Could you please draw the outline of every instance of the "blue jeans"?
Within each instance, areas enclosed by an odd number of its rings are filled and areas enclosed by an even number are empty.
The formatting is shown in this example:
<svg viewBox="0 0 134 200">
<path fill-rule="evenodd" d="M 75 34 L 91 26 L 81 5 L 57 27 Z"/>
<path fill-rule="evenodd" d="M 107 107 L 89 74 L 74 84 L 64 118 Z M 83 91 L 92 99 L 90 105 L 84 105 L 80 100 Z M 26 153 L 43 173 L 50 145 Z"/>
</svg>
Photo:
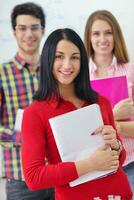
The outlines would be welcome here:
<svg viewBox="0 0 134 200">
<path fill-rule="evenodd" d="M 11 179 L 7 179 L 6 184 L 6 190 L 7 200 L 54 200 L 54 190 L 52 188 L 48 189 L 44 189 L 36 191 L 30 191 L 27 186 L 25 182 L 23 181 Z"/>
<path fill-rule="evenodd" d="M 133 194 L 134 194 L 134 162 L 131 163 L 127 165 L 128 166 L 123 167 L 124 172 L 127 174 L 129 182 L 130 183 Z"/>
</svg>

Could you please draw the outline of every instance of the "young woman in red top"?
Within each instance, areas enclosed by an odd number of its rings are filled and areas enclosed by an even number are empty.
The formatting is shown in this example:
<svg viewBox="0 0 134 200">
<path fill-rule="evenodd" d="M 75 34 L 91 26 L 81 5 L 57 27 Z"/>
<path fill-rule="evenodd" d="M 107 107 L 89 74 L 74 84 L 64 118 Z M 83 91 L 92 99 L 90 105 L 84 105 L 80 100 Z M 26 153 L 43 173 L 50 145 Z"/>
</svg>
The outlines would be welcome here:
<svg viewBox="0 0 134 200">
<path fill-rule="evenodd" d="M 125 152 L 120 143 L 119 138 L 115 130 L 113 116 L 110 104 L 105 98 L 100 96 L 94 91 L 92 89 L 89 83 L 88 61 L 85 49 L 82 41 L 78 35 L 72 29 L 58 29 L 50 34 L 44 45 L 41 57 L 41 62 L 40 81 L 39 88 L 35 96 L 35 101 L 24 112 L 22 127 L 23 142 L 22 149 L 22 160 L 25 179 L 30 189 L 35 190 L 52 187 L 55 187 L 55 200 L 91 200 L 99 196 L 102 200 L 107 200 L 109 195 L 119 196 L 123 199 L 130 200 L 132 197 L 132 193 L 125 173 L 122 171 L 121 166 L 125 158 Z M 62 162 L 54 138 L 49 122 L 49 119 L 55 116 L 75 110 L 93 103 L 99 104 L 102 114 L 103 120 L 105 125 L 95 130 L 95 134 L 101 134 L 104 140 L 104 145 L 99 148 L 90 156 L 84 160 L 80 160 L 76 162 Z M 68 183 L 85 174 L 98 170 L 108 170 L 111 169 L 118 170 L 111 175 L 81 184 L 71 188 Z M 110 145 L 112 151 L 107 151 Z M 47 157 L 48 163 L 44 162 Z"/>
</svg>

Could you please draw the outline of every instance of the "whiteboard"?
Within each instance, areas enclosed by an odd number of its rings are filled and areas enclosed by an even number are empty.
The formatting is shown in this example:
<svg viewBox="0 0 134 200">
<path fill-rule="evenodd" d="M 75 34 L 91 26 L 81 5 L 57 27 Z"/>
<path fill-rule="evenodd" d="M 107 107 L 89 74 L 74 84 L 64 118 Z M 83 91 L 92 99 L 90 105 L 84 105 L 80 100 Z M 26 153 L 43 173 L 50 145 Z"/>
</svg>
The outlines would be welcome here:
<svg viewBox="0 0 134 200">
<path fill-rule="evenodd" d="M 98 9 L 107 9 L 113 13 L 119 22 L 123 31 L 127 46 L 130 57 L 130 61 L 134 63 L 134 46 L 133 42 L 134 32 L 134 22 L 133 24 L 134 14 L 133 10 L 134 6 L 134 1 L 132 0 L 94 0 L 38 0 L 31 1 L 37 3 L 43 7 L 46 14 L 46 29 L 44 37 L 42 42 L 41 49 L 45 40 L 49 33 L 50 33 L 57 28 L 63 28 L 68 27 L 74 29 L 81 37 L 83 39 L 85 24 L 88 17 L 92 12 Z M 0 5 L 2 5 L 0 9 L 0 63 L 8 60 L 13 57 L 17 50 L 16 40 L 14 38 L 11 27 L 10 22 L 10 15 L 12 8 L 19 3 L 28 2 L 23 0 L 5 0 L 5 3 L 3 3 L 3 0 L 0 0 Z"/>
</svg>

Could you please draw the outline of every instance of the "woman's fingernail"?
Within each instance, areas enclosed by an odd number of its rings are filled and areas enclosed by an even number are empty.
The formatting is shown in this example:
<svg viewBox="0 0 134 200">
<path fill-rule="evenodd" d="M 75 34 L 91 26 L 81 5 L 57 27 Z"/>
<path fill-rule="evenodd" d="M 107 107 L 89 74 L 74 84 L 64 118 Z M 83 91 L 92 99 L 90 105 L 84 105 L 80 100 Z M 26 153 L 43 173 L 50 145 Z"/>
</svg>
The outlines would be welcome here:
<svg viewBox="0 0 134 200">
<path fill-rule="evenodd" d="M 95 132 L 92 132 L 91 135 L 95 135 Z"/>
</svg>

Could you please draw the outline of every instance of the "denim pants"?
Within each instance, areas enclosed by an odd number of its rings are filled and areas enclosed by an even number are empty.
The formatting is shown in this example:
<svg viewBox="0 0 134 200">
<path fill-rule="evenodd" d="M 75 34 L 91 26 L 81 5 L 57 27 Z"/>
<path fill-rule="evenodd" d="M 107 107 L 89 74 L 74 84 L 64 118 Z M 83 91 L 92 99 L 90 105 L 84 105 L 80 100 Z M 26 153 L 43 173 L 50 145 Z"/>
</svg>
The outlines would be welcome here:
<svg viewBox="0 0 134 200">
<path fill-rule="evenodd" d="M 44 189 L 36 191 L 30 191 L 27 186 L 25 182 L 23 181 L 11 179 L 7 179 L 6 184 L 6 190 L 7 200 L 54 200 L 54 190 L 52 188 L 48 189 Z"/>
<path fill-rule="evenodd" d="M 134 162 L 133 162 L 129 164 L 128 165 L 123 167 L 124 172 L 127 174 L 129 182 L 130 183 L 133 194 L 134 194 Z"/>
</svg>

